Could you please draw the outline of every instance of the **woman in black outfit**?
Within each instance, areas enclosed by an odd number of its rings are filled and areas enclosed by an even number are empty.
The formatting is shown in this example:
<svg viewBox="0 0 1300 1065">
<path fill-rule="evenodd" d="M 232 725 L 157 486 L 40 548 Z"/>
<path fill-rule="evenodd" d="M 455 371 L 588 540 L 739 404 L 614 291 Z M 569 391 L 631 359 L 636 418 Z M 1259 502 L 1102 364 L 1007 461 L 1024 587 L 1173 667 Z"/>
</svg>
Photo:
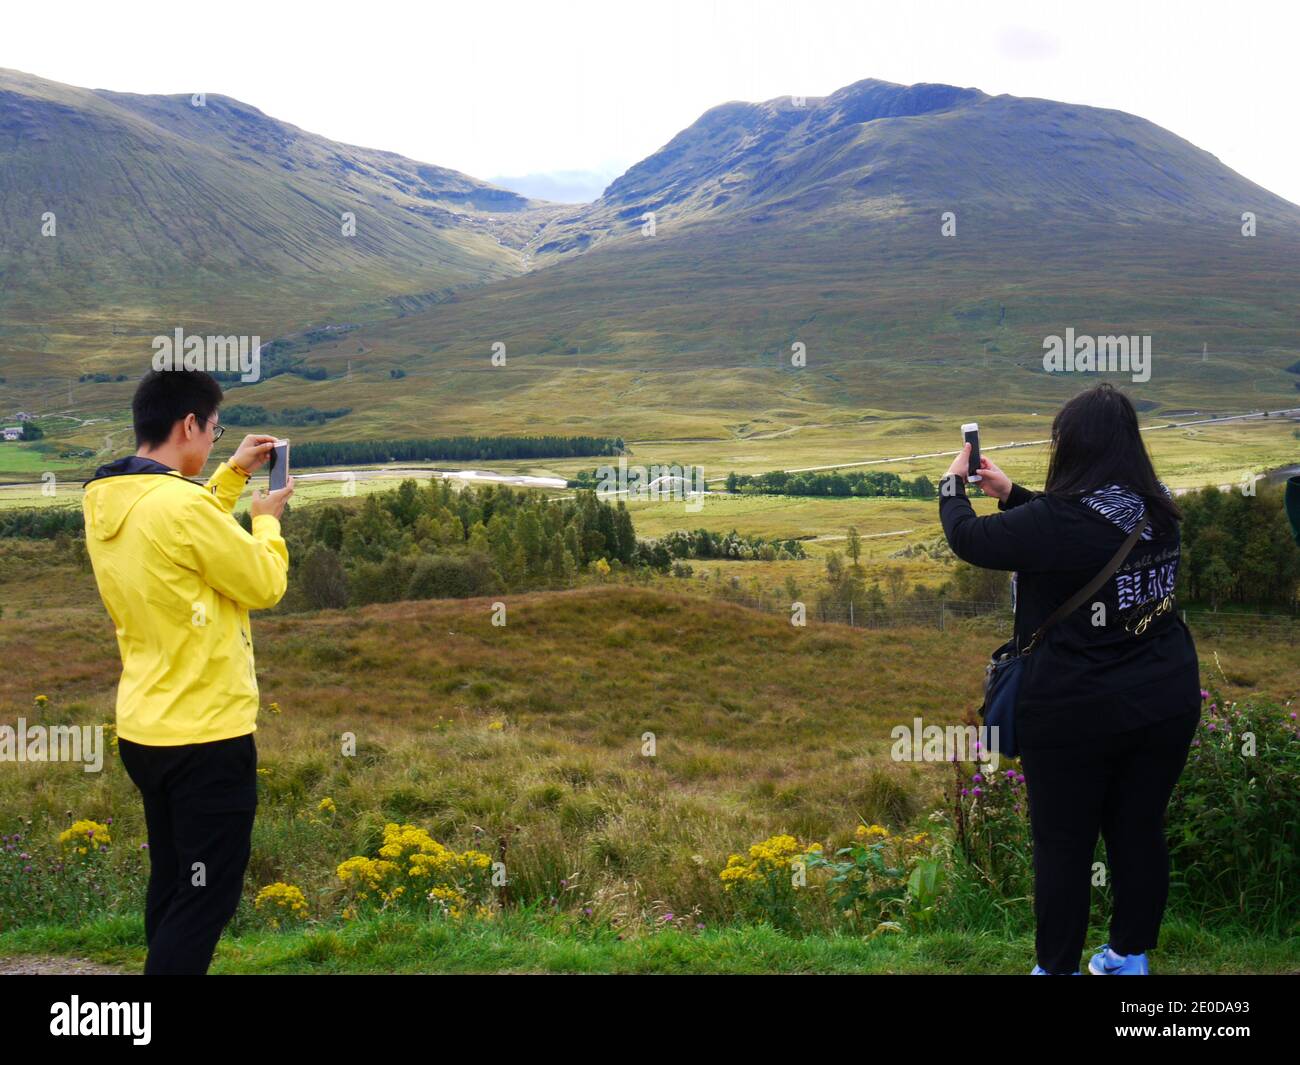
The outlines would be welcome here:
<svg viewBox="0 0 1300 1065">
<path fill-rule="evenodd" d="M 1151 523 L 1116 572 L 1086 604 L 1051 627 L 1027 657 L 1015 712 L 1034 843 L 1037 974 L 1076 974 L 1087 931 L 1091 868 L 1098 832 L 1104 838 L 1114 905 L 1109 940 L 1090 960 L 1089 970 L 1099 974 L 1147 974 L 1146 950 L 1155 948 L 1168 890 L 1169 868 L 1163 825 L 1166 806 L 1186 760 L 1201 713 L 1199 669 L 1193 638 L 1174 605 L 1182 516 L 1166 486 L 1157 480 L 1130 399 L 1106 383 L 1071 399 L 1055 416 L 1045 492 L 1035 493 L 1013 484 L 991 461 L 980 458 L 981 489 L 999 499 L 998 514 L 977 518 L 965 493 L 969 444 L 941 482 L 940 516 L 948 543 L 958 557 L 975 566 L 1012 571 L 1015 645 L 1022 648 L 1051 612 L 1100 572 L 1132 532 L 1145 506 Z"/>
</svg>

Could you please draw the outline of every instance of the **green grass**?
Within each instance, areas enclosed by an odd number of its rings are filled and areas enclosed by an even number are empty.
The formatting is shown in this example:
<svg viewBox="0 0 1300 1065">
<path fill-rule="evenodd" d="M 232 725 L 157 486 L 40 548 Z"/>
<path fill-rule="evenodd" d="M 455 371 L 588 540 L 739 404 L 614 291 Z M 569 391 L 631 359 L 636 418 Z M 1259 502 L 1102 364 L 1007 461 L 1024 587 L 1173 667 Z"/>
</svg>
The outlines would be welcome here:
<svg viewBox="0 0 1300 1065">
<path fill-rule="evenodd" d="M 461 923 L 385 916 L 276 932 L 247 931 L 222 938 L 211 971 L 215 974 L 471 973 L 632 974 L 1025 974 L 1033 965 L 1033 937 L 1026 935 L 935 933 L 905 936 L 885 934 L 871 939 L 846 935 L 789 936 L 768 926 L 707 928 L 697 932 L 672 929 L 623 938 L 610 931 L 574 934 L 571 920 L 523 912 L 487 921 Z M 1300 936 L 1279 941 L 1242 934 L 1206 932 L 1190 922 L 1167 921 L 1161 931 L 1161 946 L 1149 954 L 1154 974 L 1295 974 L 1300 968 Z M 143 924 L 137 916 L 92 920 L 76 927 L 40 926 L 0 932 L 0 955 L 31 953 L 74 955 L 139 971 L 144 961 Z M 1084 958 L 1107 938 L 1104 927 L 1090 928 Z"/>
</svg>

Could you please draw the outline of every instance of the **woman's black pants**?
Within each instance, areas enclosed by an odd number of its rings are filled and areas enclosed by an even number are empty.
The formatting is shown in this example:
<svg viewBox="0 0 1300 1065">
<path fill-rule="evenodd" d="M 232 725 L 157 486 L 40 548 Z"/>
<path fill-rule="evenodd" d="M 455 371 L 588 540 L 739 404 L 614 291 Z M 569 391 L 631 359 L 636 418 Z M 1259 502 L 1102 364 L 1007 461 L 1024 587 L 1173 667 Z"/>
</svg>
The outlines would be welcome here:
<svg viewBox="0 0 1300 1065">
<path fill-rule="evenodd" d="M 145 929 L 148 951 L 144 974 L 205 974 L 222 931 L 237 909 L 249 856 L 256 804 L 256 748 L 252 733 L 230 739 L 177 746 L 152 746 L 119 739 L 119 752 L 128 774 L 141 793 L 147 828 L 151 870 L 146 896 Z"/>
<path fill-rule="evenodd" d="M 1079 970 L 1089 919 L 1092 864 L 1099 832 L 1104 840 L 1113 905 L 1108 945 L 1118 954 L 1138 954 L 1155 947 L 1168 892 L 1169 866 L 1163 819 L 1170 796 L 1184 766 L 1200 716 L 1199 705 L 1191 712 L 1088 742 L 1048 748 L 1021 748 L 1021 765 L 1026 781 L 1033 839 L 1037 964 L 1051 974 L 1071 974 Z"/>
</svg>

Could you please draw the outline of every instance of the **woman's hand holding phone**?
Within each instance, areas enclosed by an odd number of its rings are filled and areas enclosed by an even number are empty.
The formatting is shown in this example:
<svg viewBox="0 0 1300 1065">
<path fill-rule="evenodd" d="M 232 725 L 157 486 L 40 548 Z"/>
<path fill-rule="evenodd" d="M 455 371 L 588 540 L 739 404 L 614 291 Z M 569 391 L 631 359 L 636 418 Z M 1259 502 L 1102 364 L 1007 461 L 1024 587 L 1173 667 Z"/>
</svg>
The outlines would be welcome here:
<svg viewBox="0 0 1300 1065">
<path fill-rule="evenodd" d="M 1005 473 L 988 459 L 986 455 L 981 455 L 979 468 L 980 478 L 977 485 L 985 494 L 1004 502 L 1010 494 L 1012 483 Z M 947 472 L 958 476 L 964 483 L 968 482 L 968 475 L 971 445 L 967 442 L 958 454 Z"/>
<path fill-rule="evenodd" d="M 980 479 L 979 486 L 985 494 L 996 498 L 1001 502 L 1005 502 L 1011 491 L 1012 483 L 1005 473 L 988 459 L 986 455 L 981 455 L 980 462 Z"/>
</svg>

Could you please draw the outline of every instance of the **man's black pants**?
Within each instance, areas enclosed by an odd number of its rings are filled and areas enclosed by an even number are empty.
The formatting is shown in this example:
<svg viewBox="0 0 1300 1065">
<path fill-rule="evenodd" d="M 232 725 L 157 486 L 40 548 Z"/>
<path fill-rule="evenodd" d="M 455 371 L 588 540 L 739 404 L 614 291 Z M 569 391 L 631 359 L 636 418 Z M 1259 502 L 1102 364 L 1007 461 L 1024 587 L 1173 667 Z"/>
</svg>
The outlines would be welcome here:
<svg viewBox="0 0 1300 1065">
<path fill-rule="evenodd" d="M 146 896 L 145 927 L 148 951 L 144 974 L 205 974 L 222 931 L 237 909 L 249 856 L 256 803 L 256 747 L 252 733 L 224 740 L 176 746 L 152 746 L 119 739 L 119 752 L 128 774 L 142 794 L 152 868 Z"/>
<path fill-rule="evenodd" d="M 1113 905 L 1109 939 L 1111 949 L 1120 954 L 1138 954 L 1155 947 L 1168 893 L 1169 865 L 1164 826 L 1166 806 L 1184 766 L 1200 716 L 1200 706 L 1190 712 L 1094 741 L 1049 748 L 1021 748 L 1021 766 L 1025 776 L 1034 846 L 1036 941 L 1037 964 L 1051 974 L 1071 974 L 1079 969 L 1089 918 L 1092 864 L 1099 830 L 1104 840 Z"/>
</svg>

